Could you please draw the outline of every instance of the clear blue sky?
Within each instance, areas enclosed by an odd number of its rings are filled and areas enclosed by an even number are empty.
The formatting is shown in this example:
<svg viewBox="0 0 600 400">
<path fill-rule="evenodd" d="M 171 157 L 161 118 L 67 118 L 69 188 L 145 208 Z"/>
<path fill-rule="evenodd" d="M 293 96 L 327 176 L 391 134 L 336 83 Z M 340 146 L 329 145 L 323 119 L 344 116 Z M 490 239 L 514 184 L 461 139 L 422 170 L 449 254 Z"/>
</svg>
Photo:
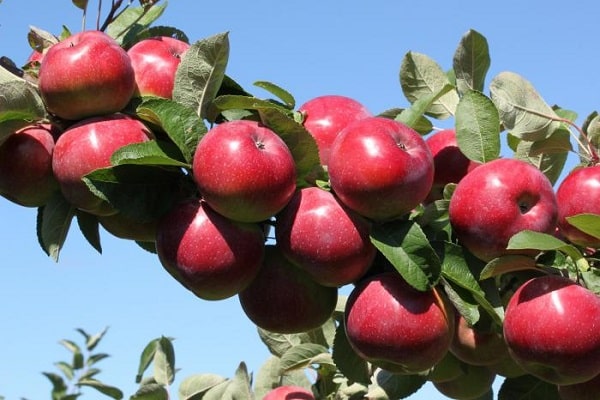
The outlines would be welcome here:
<svg viewBox="0 0 600 400">
<path fill-rule="evenodd" d="M 254 1 L 213 2 L 172 0 L 159 24 L 175 26 L 185 31 L 192 41 L 229 30 L 232 49 L 227 73 L 256 95 L 267 95 L 251 88 L 254 81 L 267 79 L 284 87 L 297 97 L 298 104 L 321 94 L 343 94 L 363 102 L 374 114 L 389 108 L 407 105 L 397 80 L 401 58 L 410 50 L 430 55 L 447 70 L 461 35 L 473 27 L 489 39 L 492 63 L 487 82 L 500 71 L 511 70 L 528 78 L 547 101 L 579 112 L 581 118 L 600 106 L 598 31 L 599 2 L 590 0 L 569 4 L 545 1 L 506 0 L 502 2 L 462 1 L 405 2 L 380 0 L 339 2 L 306 0 L 302 2 Z M 141 250 L 134 244 L 103 235 L 104 254 L 96 254 L 73 226 L 58 265 L 46 257 L 38 245 L 35 233 L 36 212 L 0 199 L 0 312 L 2 353 L 0 367 L 0 394 L 11 400 L 26 397 L 31 400 L 48 398 L 50 385 L 40 371 L 54 371 L 53 362 L 64 359 L 68 354 L 57 342 L 62 338 L 79 339 L 74 329 L 79 327 L 94 333 L 109 325 L 109 331 L 99 350 L 113 355 L 98 365 L 105 371 L 98 377 L 123 389 L 127 397 L 137 389 L 134 380 L 140 352 L 147 341 L 161 335 L 174 336 L 179 377 L 208 371 L 231 377 L 240 361 L 245 360 L 251 370 L 256 371 L 268 355 L 253 326 L 245 317 L 235 298 L 219 302 L 200 301 L 168 276 L 155 257 Z M 0 5 L 0 55 L 8 56 L 21 66 L 30 52 L 25 36 L 31 24 L 58 34 L 63 23 L 75 31 L 80 29 L 80 12 L 67 1 L 43 1 L 4 0 Z M 430 386 L 410 399 L 442 399 Z M 101 398 L 92 391 L 85 398 Z"/>
</svg>

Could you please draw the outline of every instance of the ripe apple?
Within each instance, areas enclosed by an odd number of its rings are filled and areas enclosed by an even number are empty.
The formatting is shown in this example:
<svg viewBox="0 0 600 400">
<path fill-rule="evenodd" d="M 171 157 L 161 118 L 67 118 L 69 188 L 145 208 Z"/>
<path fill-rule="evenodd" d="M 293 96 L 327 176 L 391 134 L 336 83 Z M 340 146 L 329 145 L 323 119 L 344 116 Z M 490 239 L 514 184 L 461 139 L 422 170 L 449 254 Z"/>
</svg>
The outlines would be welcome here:
<svg viewBox="0 0 600 400">
<path fill-rule="evenodd" d="M 339 134 L 332 145 L 328 169 L 332 189 L 343 203 L 363 216 L 376 220 L 389 220 L 403 216 L 422 202 L 430 191 L 433 180 L 434 168 L 432 156 L 422 137 L 411 128 L 397 121 L 381 117 L 368 117 L 350 124 Z"/>
<path fill-rule="evenodd" d="M 457 183 L 469 172 L 480 164 L 467 158 L 457 145 L 456 132 L 454 129 L 445 129 L 436 132 L 426 138 L 426 142 L 432 154 L 434 163 L 434 176 L 432 188 L 425 202 L 430 202 L 443 198 L 443 191 L 445 186 L 449 183 Z"/>
<path fill-rule="evenodd" d="M 394 373 L 410 374 L 425 371 L 431 368 L 443 359 L 447 352 L 453 335 L 454 319 L 451 308 L 447 307 L 435 289 L 421 292 L 412 287 L 395 271 L 373 276 L 360 282 L 350 293 L 345 310 L 345 329 L 349 343 L 359 356 L 376 366 Z"/>
<path fill-rule="evenodd" d="M 497 159 L 481 165 L 468 174 L 458 183 L 450 201 L 449 210 L 449 218 L 454 232 L 460 243 L 478 258 L 485 261 L 507 254 L 529 254 L 529 251 L 508 251 L 506 248 L 511 237 L 522 230 L 531 230 L 551 234 L 555 231 L 558 206 L 552 185 L 545 175 L 533 165 L 517 159 Z"/>
<path fill-rule="evenodd" d="M 561 183 L 556 191 L 556 195 L 558 203 L 558 225 L 560 234 L 573 243 L 585 247 L 600 248 L 600 239 L 591 236 L 570 225 L 566 218 L 579 214 L 587 213 L 594 214 L 600 214 L 600 177 L 600 165 L 577 168 L 569 173 Z"/>
<path fill-rule="evenodd" d="M 582 383 L 571 385 L 557 385 L 559 395 L 561 400 L 597 400 L 600 392 L 600 374 L 588 381 Z"/>
<path fill-rule="evenodd" d="M 484 395 L 489 392 L 495 379 L 496 375 L 486 367 L 464 364 L 464 373 L 452 380 L 440 382 L 433 382 L 433 384 L 438 391 L 444 395 L 452 399 L 471 400 L 480 399 Z"/>
<path fill-rule="evenodd" d="M 77 208 L 95 215 L 106 215 L 115 214 L 116 210 L 105 201 L 92 193 L 82 179 L 86 175 L 94 170 L 111 166 L 110 157 L 118 149 L 129 144 L 147 141 L 153 136 L 142 122 L 121 114 L 112 114 L 112 115 L 88 118 L 73 125 L 62 134 L 57 141 L 54 151 L 52 166 L 54 174 L 66 199 Z"/>
<path fill-rule="evenodd" d="M 509 356 L 507 346 L 501 333 L 494 331 L 490 329 L 484 330 L 474 326 L 470 326 L 462 315 L 455 313 L 456 316 L 455 331 L 449 350 L 460 360 L 471 365 L 489 365 L 494 364 Z"/>
<path fill-rule="evenodd" d="M 101 226 L 109 233 L 118 238 L 138 241 L 143 242 L 154 242 L 156 239 L 156 233 L 158 222 L 157 218 L 146 221 L 138 221 L 120 213 L 103 216 L 98 216 L 98 220 Z"/>
<path fill-rule="evenodd" d="M 148 95 L 161 97 L 171 99 L 174 85 L 175 74 L 182 57 L 189 48 L 189 44 L 183 41 L 167 36 L 158 36 L 142 40 L 133 45 L 127 52 L 130 58 L 135 75 L 136 87 L 136 93 L 143 96 Z"/>
<path fill-rule="evenodd" d="M 279 333 L 297 333 L 304 332 L 318 328 L 330 318 L 336 306 L 338 293 L 336 288 L 323 286 L 314 281 L 307 273 L 294 265 L 284 256 L 276 245 L 267 245 L 263 264 L 256 277 L 238 296 L 242 308 L 247 317 L 258 326 L 268 331 Z"/>
<path fill-rule="evenodd" d="M 282 209 L 292 197 L 296 188 L 296 172 L 294 160 L 290 151 L 283 140 L 271 130 L 254 121 L 246 120 L 237 120 L 220 124 L 208 131 L 199 142 L 193 160 L 193 172 L 195 180 L 204 199 L 214 210 L 231 219 L 243 222 L 259 222 L 270 218 Z"/>
<path fill-rule="evenodd" d="M 323 166 L 328 164 L 332 144 L 339 132 L 352 122 L 373 116 L 365 106 L 353 99 L 345 96 L 337 95 L 324 95 L 308 100 L 297 109 L 304 114 L 304 126 L 309 133 L 313 136 L 317 144 L 319 153 L 320 161 Z"/>
<path fill-rule="evenodd" d="M 161 218 L 157 227 L 156 248 L 159 259 L 164 268 L 181 284 L 200 298 L 208 300 L 219 300 L 234 296 L 246 287 L 258 273 L 264 256 L 264 235 L 261 227 L 257 224 L 241 223 L 230 220 L 215 212 L 203 201 L 194 199 L 177 204 Z"/>
<path fill-rule="evenodd" d="M 312 392 L 302 387 L 293 385 L 286 385 L 275 388 L 268 392 L 262 400 L 316 400 Z"/>
<path fill-rule="evenodd" d="M 276 242 L 284 254 L 298 266 L 306 271 L 315 280 L 322 285 L 338 287 L 354 282 L 363 276 L 375 259 L 376 249 L 369 239 L 370 223 L 365 219 L 339 202 L 333 193 L 314 187 L 308 187 L 297 191 L 291 200 L 277 216 L 275 228 Z"/>
<path fill-rule="evenodd" d="M 504 336 L 512 357 L 525 371 L 547 382 L 562 385 L 576 384 L 590 380 L 600 373 L 600 298 L 590 291 L 567 278 L 559 276 L 548 275 L 531 279 L 517 289 L 507 305 L 504 323 Z"/>
<path fill-rule="evenodd" d="M 135 91 L 135 78 L 129 55 L 111 37 L 101 31 L 84 31 L 73 35 L 51 46 L 44 55 L 39 72 L 39 90 L 48 110 L 59 117 L 68 120 L 78 120 L 88 117 L 120 112 L 127 104 Z"/>
<path fill-rule="evenodd" d="M 11 135 L 0 145 L 0 195 L 17 204 L 28 207 L 36 207 L 44 205 L 53 193 L 59 189 L 52 170 L 52 159 L 56 139 L 59 135 L 58 128 L 48 124 L 40 124 L 27 126 Z"/>
</svg>

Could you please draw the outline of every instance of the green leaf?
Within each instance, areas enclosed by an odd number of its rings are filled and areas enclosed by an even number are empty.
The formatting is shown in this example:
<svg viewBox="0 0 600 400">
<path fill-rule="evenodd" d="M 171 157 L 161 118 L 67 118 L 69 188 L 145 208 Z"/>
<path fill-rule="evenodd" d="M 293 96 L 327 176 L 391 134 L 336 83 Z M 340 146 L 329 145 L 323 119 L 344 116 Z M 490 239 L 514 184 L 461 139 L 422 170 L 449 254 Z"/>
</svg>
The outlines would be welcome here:
<svg viewBox="0 0 600 400">
<path fill-rule="evenodd" d="M 121 390 L 113 386 L 108 385 L 104 383 L 94 379 L 82 379 L 77 382 L 77 386 L 81 387 L 82 386 L 91 387 L 95 389 L 101 393 L 116 400 L 120 400 L 123 398 L 123 394 Z"/>
<path fill-rule="evenodd" d="M 267 100 L 257 98 L 253 96 L 232 94 L 228 94 L 226 95 L 221 95 L 214 100 L 214 106 L 221 111 L 234 110 L 256 110 L 275 109 L 280 111 L 284 114 L 290 113 L 290 110 L 280 104 Z"/>
<path fill-rule="evenodd" d="M 229 48 L 228 33 L 221 33 L 196 42 L 186 51 L 176 72 L 173 94 L 173 100 L 195 110 L 196 114 L 204 119 L 214 120 L 209 114 L 209 109 L 218 92 L 224 77 L 229 55 Z"/>
<path fill-rule="evenodd" d="M 210 374 L 200 374 L 188 376 L 180 383 L 178 391 L 179 397 L 180 400 L 200 400 L 207 391 L 220 384 L 227 381 L 227 379 L 216 374 L 208 373 Z"/>
<path fill-rule="evenodd" d="M 33 122 L 43 119 L 46 115 L 45 107 L 37 90 L 34 86 L 25 80 L 13 74 L 3 67 L 0 66 L 0 93 L 3 93 L 0 97 L 0 144 L 5 141 L 7 137 L 11 135 L 18 130 L 29 125 Z"/>
<path fill-rule="evenodd" d="M 536 262 L 534 258 L 520 255 L 507 255 L 491 260 L 481 272 L 479 279 L 483 280 L 484 279 L 490 278 L 507 273 L 525 270 L 537 270 Z"/>
<path fill-rule="evenodd" d="M 470 91 L 477 91 L 482 92 L 484 87 L 485 77 L 491 64 L 488 44 L 486 38 L 478 32 L 474 30 L 469 30 L 461 39 L 458 47 L 455 52 L 453 59 L 453 69 L 455 74 L 457 90 L 460 94 L 464 94 Z"/>
<path fill-rule="evenodd" d="M 130 400 L 169 400 L 169 394 L 166 388 L 159 384 L 155 383 L 143 384 L 138 390 L 137 390 L 135 394 L 130 397 Z"/>
<path fill-rule="evenodd" d="M 31 26 L 27 36 L 28 42 L 33 50 L 42 53 L 46 49 L 59 42 L 58 38 L 49 32 L 33 26 Z"/>
<path fill-rule="evenodd" d="M 93 365 L 102 360 L 106 358 L 110 357 L 110 355 L 105 353 L 99 353 L 97 354 L 93 354 L 88 357 L 86 363 L 89 366 Z"/>
<path fill-rule="evenodd" d="M 296 102 L 293 96 L 289 92 L 277 85 L 273 83 L 265 81 L 256 81 L 253 85 L 263 89 L 276 96 L 291 110 L 295 108 Z"/>
<path fill-rule="evenodd" d="M 77 211 L 76 216 L 79 228 L 83 235 L 87 241 L 98 253 L 102 254 L 102 249 L 100 236 L 99 229 L 99 223 L 97 217 L 93 215 L 81 211 Z"/>
<path fill-rule="evenodd" d="M 410 126 L 420 134 L 425 135 L 429 133 L 433 130 L 433 125 L 431 121 L 424 116 L 424 110 L 417 110 L 417 108 L 414 103 L 410 108 L 410 111 L 405 111 L 405 108 L 395 108 L 386 110 L 378 114 L 377 116 L 391 119 L 395 119 L 404 123 Z M 403 112 L 408 113 L 401 117 L 400 116 Z M 415 119 L 416 115 L 420 115 L 419 117 Z M 428 104 L 425 109 L 429 106 Z"/>
<path fill-rule="evenodd" d="M 65 242 L 71 222 L 75 213 L 75 209 L 70 203 L 69 204 L 59 191 L 42 207 L 38 208 L 37 219 L 37 231 L 38 241 L 44 252 L 52 258 L 56 262 L 58 262 L 60 252 Z"/>
<path fill-rule="evenodd" d="M 74 371 L 73 367 L 69 363 L 62 361 L 58 362 L 56 362 L 55 365 L 63 374 L 68 380 L 72 380 L 74 377 Z"/>
<path fill-rule="evenodd" d="M 181 153 L 185 162 L 191 163 L 193 154 L 200 139 L 207 131 L 206 125 L 198 116 L 193 109 L 168 99 L 152 98 L 145 98 L 142 102 L 136 109 L 137 116 L 143 120 L 159 127 L 163 129 L 170 139 L 177 147 Z"/>
<path fill-rule="evenodd" d="M 419 53 L 412 52 L 408 52 L 403 59 L 400 70 L 400 81 L 403 92 L 406 98 L 412 103 L 423 97 L 433 95 L 440 92 L 446 85 L 451 84 L 448 77 L 438 64 L 434 60 L 427 56 Z M 439 119 L 447 118 L 453 115 L 459 100 L 457 92 L 453 90 L 442 96 L 431 105 L 427 110 L 427 114 Z"/>
<path fill-rule="evenodd" d="M 498 112 L 493 102 L 487 97 L 483 93 L 471 90 L 464 93 L 460 100 L 456 109 L 455 125 L 457 142 L 460 149 L 469 159 L 483 163 L 496 159 L 500 156 L 501 145 L 500 138 L 500 122 Z"/>
<path fill-rule="evenodd" d="M 88 4 L 88 0 L 72 0 L 72 2 L 74 5 L 82 10 L 84 10 L 86 9 Z"/>
<path fill-rule="evenodd" d="M 325 346 L 313 343 L 302 343 L 292 347 L 285 352 L 281 357 L 280 366 L 283 371 L 289 371 L 295 369 L 300 369 L 305 368 L 314 363 L 317 358 L 321 359 L 321 355 L 325 353 L 329 355 L 328 350 Z"/>
<path fill-rule="evenodd" d="M 469 325 L 475 325 L 481 318 L 480 308 L 470 291 L 449 280 L 442 279 L 443 287 L 448 298 L 458 313 L 463 316 Z"/>
<path fill-rule="evenodd" d="M 388 400 L 402 399 L 406 398 L 415 393 L 427 382 L 425 375 L 407 375 L 395 374 L 379 369 L 374 376 L 373 384 L 369 386 L 369 391 L 365 398 L 374 399 L 390 399 Z"/>
<path fill-rule="evenodd" d="M 559 128 L 551 136 L 546 139 L 533 142 L 529 149 L 529 156 L 532 157 L 538 156 L 544 154 L 548 154 L 567 153 L 573 151 L 572 145 L 571 143 L 569 130 L 565 128 Z"/>
<path fill-rule="evenodd" d="M 546 103 L 538 93 L 530 82 L 517 74 L 510 72 L 502 72 L 495 77 L 490 84 L 491 97 L 499 112 L 500 119 L 505 128 L 513 135 L 521 139 L 531 141 L 541 140 L 549 137 L 554 131 L 560 127 L 561 123 L 556 120 L 558 116 Z"/>
<path fill-rule="evenodd" d="M 180 155 L 176 147 L 170 143 L 162 141 L 153 140 L 140 143 L 135 143 L 121 147 L 112 154 L 111 159 L 111 164 L 115 166 L 120 165 L 137 165 L 160 166 L 170 166 L 186 168 L 191 168 L 190 164 L 177 159 Z"/>
<path fill-rule="evenodd" d="M 582 214 L 574 215 L 566 218 L 570 225 L 589 235 L 600 239 L 600 215 L 585 213 Z"/>
<path fill-rule="evenodd" d="M 153 360 L 154 370 L 153 376 L 156 382 L 163 385 L 168 386 L 173 382 L 175 375 L 175 355 L 173 346 L 171 340 L 165 337 L 161 337 L 158 342 L 157 345 Z"/>
<path fill-rule="evenodd" d="M 439 279 L 441 270 L 440 260 L 419 225 L 413 221 L 394 221 L 389 223 L 373 225 L 371 235 L 371 241 L 375 246 L 398 271 L 407 282 L 417 290 L 426 291 L 436 285 Z"/>
<path fill-rule="evenodd" d="M 93 335 L 88 335 L 83 333 L 85 332 L 81 329 L 78 329 L 84 336 L 86 339 L 86 347 L 88 351 L 93 351 L 98 344 L 108 331 L 108 327 L 106 327 L 101 331 Z"/>
<path fill-rule="evenodd" d="M 136 383 L 140 383 L 142 381 L 144 372 L 145 372 L 152 362 L 154 358 L 155 353 L 156 353 L 160 338 L 158 338 L 151 341 L 146 345 L 141 354 L 139 363 L 138 370 L 135 381 Z"/>
<path fill-rule="evenodd" d="M 201 398 L 203 400 L 223 400 L 226 392 L 231 382 L 229 379 L 209 389 Z M 246 399 L 248 397 L 241 397 L 242 399 Z"/>
<path fill-rule="evenodd" d="M 413 102 L 411 106 L 403 111 L 395 117 L 395 120 L 399 121 L 411 127 L 416 130 L 423 124 L 424 114 L 442 97 L 454 91 L 454 86 L 447 84 L 437 90 L 429 94 L 425 94 L 421 97 Z"/>
<path fill-rule="evenodd" d="M 162 5 L 155 5 L 151 7 L 128 7 L 115 18 L 107 27 L 105 31 L 108 35 L 114 38 L 122 47 L 127 48 L 137 41 L 137 35 L 144 31 L 148 27 L 161 16 L 167 6 L 166 0 Z"/>
<path fill-rule="evenodd" d="M 311 384 L 304 370 L 295 370 L 283 372 L 280 365 L 280 359 L 275 356 L 271 356 L 263 363 L 255 377 L 254 382 L 254 391 L 255 399 L 261 399 L 271 390 L 278 386 L 289 385 L 299 386 L 310 390 Z"/>
<path fill-rule="evenodd" d="M 500 388 L 498 395 L 498 400 L 561 400 L 556 385 L 544 382 L 533 376 L 527 375 L 515 378 L 506 378 Z"/>
<path fill-rule="evenodd" d="M 68 389 L 67 385 L 63 378 L 55 373 L 43 372 L 42 374 L 47 377 L 50 381 L 53 387 L 52 392 L 52 398 L 53 400 L 57 399 L 61 399 L 63 395 L 65 395 Z"/>
<path fill-rule="evenodd" d="M 522 140 L 518 142 L 514 157 L 516 159 L 524 161 L 533 165 L 545 174 L 551 183 L 553 184 L 557 182 L 561 175 L 568 156 L 568 152 L 558 152 L 535 154 L 540 151 L 534 147 L 537 142 L 536 142 Z M 560 129 L 555 132 L 559 132 L 562 130 Z"/>
<path fill-rule="evenodd" d="M 136 35 L 135 42 L 140 41 L 149 38 L 160 36 L 165 36 L 177 39 L 189 44 L 189 39 L 185 32 L 175 27 L 167 26 L 150 26 Z"/>
<path fill-rule="evenodd" d="M 353 350 L 348 340 L 343 323 L 338 325 L 333 346 L 332 353 L 333 360 L 341 373 L 351 381 L 367 385 L 369 384 L 371 375 L 370 371 L 369 364 Z"/>
<path fill-rule="evenodd" d="M 238 367 L 233 378 L 231 379 L 226 388 L 222 398 L 224 400 L 253 400 L 254 398 L 251 386 L 251 379 L 247 369 L 246 365 L 243 361 Z"/>
<path fill-rule="evenodd" d="M 257 327 L 258 334 L 260 339 L 267 347 L 270 353 L 275 356 L 280 357 L 291 348 L 307 341 L 308 336 L 302 333 L 296 334 L 283 334 L 271 332 L 261 328 Z"/>
</svg>

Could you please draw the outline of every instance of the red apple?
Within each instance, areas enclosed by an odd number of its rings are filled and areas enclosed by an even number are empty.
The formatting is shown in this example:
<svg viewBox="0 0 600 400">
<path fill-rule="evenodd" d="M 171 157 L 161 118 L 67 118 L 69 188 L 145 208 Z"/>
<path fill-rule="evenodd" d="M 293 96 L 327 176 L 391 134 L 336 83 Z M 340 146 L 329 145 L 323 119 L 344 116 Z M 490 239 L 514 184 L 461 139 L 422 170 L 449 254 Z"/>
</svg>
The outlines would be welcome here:
<svg viewBox="0 0 600 400">
<path fill-rule="evenodd" d="M 302 387 L 293 385 L 286 385 L 275 388 L 268 392 L 262 400 L 316 400 L 312 392 Z"/>
<path fill-rule="evenodd" d="M 485 261 L 507 254 L 524 253 L 529 254 L 529 251 L 508 251 L 506 248 L 511 237 L 522 230 L 531 230 L 551 234 L 555 231 L 557 214 L 557 204 L 552 185 L 545 175 L 533 165 L 517 159 L 497 159 L 481 165 L 464 177 L 458 184 L 450 200 L 449 211 L 450 222 L 459 242 L 478 258 Z"/>
<path fill-rule="evenodd" d="M 54 151 L 52 166 L 54 174 L 66 199 L 77 208 L 95 215 L 108 215 L 116 213 L 116 210 L 105 201 L 93 194 L 81 178 L 96 169 L 110 167 L 110 156 L 118 149 L 126 145 L 150 140 L 152 134 L 142 122 L 119 113 L 107 116 L 95 117 L 83 120 L 73 125 L 62 134 L 57 141 Z"/>
<path fill-rule="evenodd" d="M 319 153 L 320 160 L 322 165 L 327 165 L 329 161 L 330 153 L 333 142 L 341 130 L 351 123 L 358 120 L 372 116 L 365 106 L 353 99 L 345 96 L 337 95 L 324 95 L 310 99 L 297 109 L 304 114 L 304 126 L 309 133 L 313 136 L 317 144 Z"/>
<path fill-rule="evenodd" d="M 84 31 L 71 36 L 53 45 L 46 51 L 39 70 L 39 90 L 48 110 L 59 117 L 68 120 L 78 120 L 88 117 L 116 113 L 125 107 L 133 95 L 135 88 L 135 77 L 129 56 L 111 37 L 101 31 Z"/>
<path fill-rule="evenodd" d="M 308 272 L 314 280 L 323 285 L 338 287 L 354 282 L 363 276 L 375 258 L 376 250 L 370 240 L 370 223 L 365 219 L 340 203 L 332 193 L 316 187 L 309 187 L 297 191 L 291 200 L 277 216 L 275 230 L 276 240 L 283 253 L 298 266 Z"/>
<path fill-rule="evenodd" d="M 490 365 L 499 362 L 504 358 L 509 356 L 507 346 L 501 333 L 489 329 L 485 330 L 469 325 L 463 316 L 456 313 L 456 329 L 450 346 L 450 350 L 459 360 L 472 365 Z"/>
<path fill-rule="evenodd" d="M 484 395 L 490 391 L 496 376 L 494 373 L 484 366 L 477 366 L 465 364 L 465 371 L 455 379 L 441 382 L 433 382 L 433 384 L 438 391 L 449 398 L 453 399 L 468 400 L 482 399 Z"/>
<path fill-rule="evenodd" d="M 294 160 L 290 151 L 283 140 L 271 130 L 254 121 L 246 120 L 239 120 L 222 123 L 213 128 L 203 136 L 198 145 L 193 160 L 193 172 L 195 180 L 204 199 L 214 210 L 231 219 L 243 222 L 259 222 L 270 218 L 282 209 L 289 201 L 295 192 L 296 184 L 296 172 Z"/>
<path fill-rule="evenodd" d="M 444 187 L 449 183 L 458 183 L 469 171 L 481 164 L 467 158 L 458 146 L 456 138 L 456 133 L 454 129 L 445 129 L 436 132 L 426 138 L 426 142 L 432 154 L 434 162 L 434 176 L 432 188 L 427 198 L 426 202 L 431 202 L 435 200 L 442 199 Z"/>
<path fill-rule="evenodd" d="M 52 170 L 52 160 L 55 144 L 55 140 L 59 134 L 58 129 L 48 124 L 41 124 L 28 126 L 9 136 L 0 146 L 0 195 L 19 205 L 29 207 L 36 207 L 44 205 L 53 193 L 59 189 Z"/>
<path fill-rule="evenodd" d="M 338 294 L 337 288 L 323 286 L 314 281 L 308 274 L 291 263 L 275 245 L 267 245 L 264 262 L 256 278 L 238 296 L 242 308 L 247 317 L 258 326 L 268 331 L 279 333 L 297 333 L 304 332 L 318 328 L 330 318 L 336 307 Z"/>
<path fill-rule="evenodd" d="M 435 289 L 422 292 L 411 287 L 396 271 L 373 276 L 359 283 L 352 291 L 348 299 L 345 310 L 345 329 L 349 343 L 359 356 L 377 366 L 395 373 L 411 374 L 428 370 L 442 360 L 448 351 L 454 328 L 454 317 L 450 308 L 446 306 Z"/>
<path fill-rule="evenodd" d="M 588 381 L 600 373 L 600 298 L 590 291 L 565 277 L 548 275 L 531 279 L 517 289 L 507 305 L 504 323 L 504 336 L 512 358 L 527 372 L 541 379 L 554 384 L 567 385 Z"/>
<path fill-rule="evenodd" d="M 422 202 L 430 191 L 433 180 L 434 169 L 432 156 L 422 137 L 411 128 L 397 121 L 381 117 L 372 117 L 359 120 L 347 126 L 334 141 L 331 151 L 328 169 L 332 189 L 343 203 L 363 216 L 376 220 L 388 220 L 403 216 Z"/>
<path fill-rule="evenodd" d="M 240 223 L 229 220 L 212 210 L 205 202 L 194 199 L 178 204 L 160 219 L 157 229 L 156 248 L 159 259 L 164 268 L 185 287 L 200 298 L 208 300 L 220 300 L 236 295 L 252 281 L 259 271 L 264 255 L 264 235 L 261 227 L 257 224 Z"/>
<path fill-rule="evenodd" d="M 556 193 L 558 204 L 558 225 L 560 234 L 575 244 L 586 247 L 596 248 L 600 248 L 600 239 L 594 237 L 584 233 L 570 224 L 565 218 L 580 214 L 586 213 L 595 214 L 600 214 L 600 164 L 595 166 L 578 168 L 570 172 L 565 178 L 559 186 Z"/>
<path fill-rule="evenodd" d="M 558 385 L 558 392 L 561 400 L 597 400 L 600 393 L 600 374 L 588 381 L 582 383 L 571 385 Z"/>
<path fill-rule="evenodd" d="M 134 72 L 137 89 L 136 94 L 156 96 L 171 99 L 174 85 L 175 74 L 182 57 L 189 48 L 189 44 L 180 40 L 166 36 L 159 36 L 142 40 L 132 46 L 128 51 Z"/>
</svg>

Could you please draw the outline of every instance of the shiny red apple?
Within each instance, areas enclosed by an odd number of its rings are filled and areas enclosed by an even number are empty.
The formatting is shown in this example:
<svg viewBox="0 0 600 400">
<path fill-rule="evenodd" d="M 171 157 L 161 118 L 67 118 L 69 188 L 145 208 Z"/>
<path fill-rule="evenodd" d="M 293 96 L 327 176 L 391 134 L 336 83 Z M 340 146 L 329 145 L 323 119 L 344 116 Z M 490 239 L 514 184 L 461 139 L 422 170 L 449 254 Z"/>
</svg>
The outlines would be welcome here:
<svg viewBox="0 0 600 400">
<path fill-rule="evenodd" d="M 243 222 L 259 222 L 270 218 L 282 209 L 290 200 L 296 190 L 296 172 L 294 160 L 290 151 L 283 140 L 271 130 L 255 121 L 245 120 L 237 120 L 220 124 L 210 130 L 203 136 L 198 145 L 193 160 L 193 175 L 204 200 L 216 211 L 229 218 Z"/>
<path fill-rule="evenodd" d="M 451 198 L 449 208 L 449 216 L 452 229 L 461 244 L 477 257 L 485 261 L 510 253 L 523 253 L 523 251 L 508 251 L 506 248 L 511 237 L 522 230 L 531 230 L 550 234 L 555 231 L 558 206 L 552 185 L 548 179 L 539 169 L 524 161 L 509 158 L 490 161 L 477 167 L 459 182 Z"/>
<path fill-rule="evenodd" d="M 338 136 L 332 145 L 328 169 L 332 189 L 343 203 L 363 216 L 376 220 L 388 220 L 398 218 L 408 213 L 424 201 L 432 186 L 434 171 L 433 158 L 423 138 L 413 129 L 397 121 L 381 117 L 372 117 L 359 120 L 347 126 Z"/>
<path fill-rule="evenodd" d="M 318 147 L 320 160 L 322 165 L 327 165 L 329 161 L 331 147 L 335 138 L 346 126 L 355 121 L 372 116 L 369 110 L 359 102 L 349 97 L 338 95 L 323 95 L 310 99 L 297 109 L 304 114 L 304 126 L 307 130 L 314 138 Z"/>
<path fill-rule="evenodd" d="M 342 286 L 356 281 L 364 275 L 375 258 L 376 250 L 370 239 L 370 222 L 346 207 L 331 192 L 315 187 L 308 187 L 298 191 L 282 211 L 277 215 L 275 229 L 276 242 L 286 256 L 321 284 L 327 286 Z"/>
<path fill-rule="evenodd" d="M 509 356 L 507 346 L 501 333 L 489 328 L 484 329 L 469 325 L 462 315 L 456 313 L 457 317 L 455 327 L 455 332 L 450 346 L 450 350 L 459 360 L 472 365 L 490 365 L 498 363 L 504 358 Z"/>
<path fill-rule="evenodd" d="M 157 227 L 156 248 L 159 259 L 164 268 L 181 284 L 200 298 L 208 300 L 219 300 L 234 296 L 247 287 L 257 274 L 262 263 L 264 255 L 264 234 L 259 224 L 239 223 L 228 219 L 215 212 L 203 201 L 194 199 L 177 204 L 160 219 Z"/>
<path fill-rule="evenodd" d="M 135 90 L 135 78 L 129 55 L 110 36 L 100 31 L 84 31 L 73 35 L 53 45 L 45 53 L 39 71 L 39 90 L 48 110 L 59 117 L 68 120 L 78 120 L 89 117 L 109 114 L 119 112 L 128 104 Z"/>
<path fill-rule="evenodd" d="M 135 75 L 136 87 L 136 94 L 156 96 L 171 99 L 174 85 L 175 74 L 183 56 L 190 46 L 188 43 L 178 39 L 166 36 L 158 36 L 142 40 L 133 45 L 127 52 L 130 58 Z"/>
<path fill-rule="evenodd" d="M 517 289 L 507 305 L 504 322 L 504 336 L 512 358 L 527 372 L 547 382 L 562 385 L 576 384 L 588 381 L 600 373 L 600 297 L 569 279 L 561 276 L 547 275 L 529 280 Z"/>
</svg>

